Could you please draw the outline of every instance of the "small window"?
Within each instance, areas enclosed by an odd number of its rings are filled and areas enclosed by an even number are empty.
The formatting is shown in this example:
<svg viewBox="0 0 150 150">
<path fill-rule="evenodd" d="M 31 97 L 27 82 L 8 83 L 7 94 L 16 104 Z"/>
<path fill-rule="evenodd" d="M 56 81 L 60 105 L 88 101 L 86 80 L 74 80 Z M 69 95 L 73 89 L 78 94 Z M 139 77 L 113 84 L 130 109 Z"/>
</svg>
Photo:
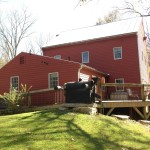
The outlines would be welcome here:
<svg viewBox="0 0 150 150">
<path fill-rule="evenodd" d="M 82 63 L 89 63 L 89 52 L 87 50 L 86 52 L 82 52 Z"/>
<path fill-rule="evenodd" d="M 14 76 L 10 78 L 10 88 L 16 88 L 14 89 L 19 90 L 19 77 L 18 76 Z"/>
<path fill-rule="evenodd" d="M 55 73 L 49 73 L 49 88 L 54 88 L 54 87 L 59 85 L 58 80 L 59 80 L 58 76 L 58 72 L 53 72 Z"/>
<path fill-rule="evenodd" d="M 114 58 L 115 60 L 118 59 L 122 59 L 122 47 L 114 47 L 113 50 L 114 54 Z"/>
<path fill-rule="evenodd" d="M 20 64 L 24 64 L 25 62 L 25 58 L 26 57 L 22 56 L 20 58 Z"/>
<path fill-rule="evenodd" d="M 122 83 L 123 84 L 124 83 L 124 79 L 122 78 L 120 79 L 115 79 L 115 83 L 117 83 L 121 84 Z M 124 91 L 124 86 L 116 86 L 116 91 Z"/>
<path fill-rule="evenodd" d="M 61 59 L 61 55 L 56 55 L 55 54 L 54 59 Z"/>
</svg>

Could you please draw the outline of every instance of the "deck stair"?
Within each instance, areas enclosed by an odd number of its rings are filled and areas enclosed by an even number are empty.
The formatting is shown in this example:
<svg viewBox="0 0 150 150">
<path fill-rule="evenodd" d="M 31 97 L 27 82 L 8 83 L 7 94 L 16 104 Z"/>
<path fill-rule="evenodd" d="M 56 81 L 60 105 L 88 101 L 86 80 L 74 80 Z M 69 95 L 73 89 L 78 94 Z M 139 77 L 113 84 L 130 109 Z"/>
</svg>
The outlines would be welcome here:
<svg viewBox="0 0 150 150">
<path fill-rule="evenodd" d="M 130 117 L 126 115 L 118 115 L 112 114 L 111 116 L 121 120 L 128 120 Z"/>
</svg>

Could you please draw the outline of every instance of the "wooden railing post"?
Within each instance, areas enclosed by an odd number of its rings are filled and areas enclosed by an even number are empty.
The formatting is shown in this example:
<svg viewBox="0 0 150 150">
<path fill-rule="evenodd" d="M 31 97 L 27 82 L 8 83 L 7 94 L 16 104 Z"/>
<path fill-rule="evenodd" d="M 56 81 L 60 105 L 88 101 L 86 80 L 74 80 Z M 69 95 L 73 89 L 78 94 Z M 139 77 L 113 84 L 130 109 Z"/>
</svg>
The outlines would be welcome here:
<svg viewBox="0 0 150 150">
<path fill-rule="evenodd" d="M 144 89 L 144 84 L 142 84 L 141 87 L 141 98 L 143 102 L 146 101 L 146 97 Z M 143 109 L 143 114 L 145 120 L 147 117 L 146 110 L 146 106 L 144 106 Z"/>
<path fill-rule="evenodd" d="M 100 102 L 99 100 L 101 106 L 102 102 L 102 95 L 103 97 L 102 92 L 102 85 L 100 79 L 97 85 L 97 93 L 98 93 L 100 97 Z M 102 113 L 100 114 L 104 113 L 102 111 L 102 107 L 98 108 L 97 107 L 98 113 Z"/>
<path fill-rule="evenodd" d="M 145 100 L 144 88 L 144 84 L 141 84 L 141 97 L 142 101 L 146 101 Z"/>
</svg>

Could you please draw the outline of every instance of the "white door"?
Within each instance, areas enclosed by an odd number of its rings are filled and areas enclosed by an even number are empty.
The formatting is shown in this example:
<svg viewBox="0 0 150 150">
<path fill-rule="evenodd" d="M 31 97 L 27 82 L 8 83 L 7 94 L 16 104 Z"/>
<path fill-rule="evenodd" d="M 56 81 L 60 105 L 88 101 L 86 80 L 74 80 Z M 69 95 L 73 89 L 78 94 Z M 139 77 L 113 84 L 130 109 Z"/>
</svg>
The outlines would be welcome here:
<svg viewBox="0 0 150 150">
<path fill-rule="evenodd" d="M 83 79 L 81 80 L 84 81 L 88 81 L 89 79 L 89 75 L 81 73 L 80 72 L 79 78 Z"/>
</svg>

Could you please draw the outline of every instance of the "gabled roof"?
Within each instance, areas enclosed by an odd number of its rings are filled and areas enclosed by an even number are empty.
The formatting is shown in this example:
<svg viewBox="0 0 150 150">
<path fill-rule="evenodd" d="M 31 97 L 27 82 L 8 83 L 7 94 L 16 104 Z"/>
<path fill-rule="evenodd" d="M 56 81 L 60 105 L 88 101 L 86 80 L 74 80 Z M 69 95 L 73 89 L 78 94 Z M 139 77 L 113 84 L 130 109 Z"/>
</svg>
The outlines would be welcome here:
<svg viewBox="0 0 150 150">
<path fill-rule="evenodd" d="M 83 28 L 66 31 L 59 34 L 46 45 L 42 48 L 47 47 L 51 47 L 61 45 L 74 43 L 79 42 L 96 39 L 108 37 L 120 35 L 127 34 L 135 33 L 138 32 L 142 19 L 141 17 L 137 17 L 135 18 L 127 19 L 110 23 L 105 24 L 101 25 L 97 25 Z"/>
<path fill-rule="evenodd" d="M 36 62 L 38 63 L 38 59 L 41 58 L 39 59 L 43 61 L 41 62 L 40 60 L 40 63 L 43 63 L 47 64 L 48 62 L 55 61 L 57 64 L 57 62 L 61 62 L 62 65 L 64 65 L 63 61 L 64 62 L 74 64 L 76 64 L 82 67 L 87 68 L 94 71 L 104 75 L 106 76 L 109 75 L 105 73 L 89 66 L 85 65 L 81 63 L 67 60 L 61 59 L 54 59 L 53 57 L 45 56 L 38 55 L 24 52 L 22 52 L 19 54 L 13 59 L 4 66 L 1 68 L 0 67 L 0 72 L 4 70 L 2 69 L 6 69 L 9 64 L 15 61 L 18 57 L 23 56 L 28 56 L 29 58 L 29 55 L 31 59 L 34 58 L 37 60 Z"/>
<path fill-rule="evenodd" d="M 73 61 L 62 59 L 55 59 L 54 57 L 44 56 L 33 54 L 31 54 L 35 57 L 38 57 L 43 58 L 47 61 L 53 60 L 57 62 L 57 61 L 61 61 L 62 63 L 65 62 L 75 64 L 81 65 L 79 66 L 84 67 L 97 72 L 106 76 L 108 76 L 108 74 L 98 70 L 94 68 L 81 63 Z M 21 54 L 29 55 L 28 54 L 28 53 L 22 52 Z"/>
</svg>

